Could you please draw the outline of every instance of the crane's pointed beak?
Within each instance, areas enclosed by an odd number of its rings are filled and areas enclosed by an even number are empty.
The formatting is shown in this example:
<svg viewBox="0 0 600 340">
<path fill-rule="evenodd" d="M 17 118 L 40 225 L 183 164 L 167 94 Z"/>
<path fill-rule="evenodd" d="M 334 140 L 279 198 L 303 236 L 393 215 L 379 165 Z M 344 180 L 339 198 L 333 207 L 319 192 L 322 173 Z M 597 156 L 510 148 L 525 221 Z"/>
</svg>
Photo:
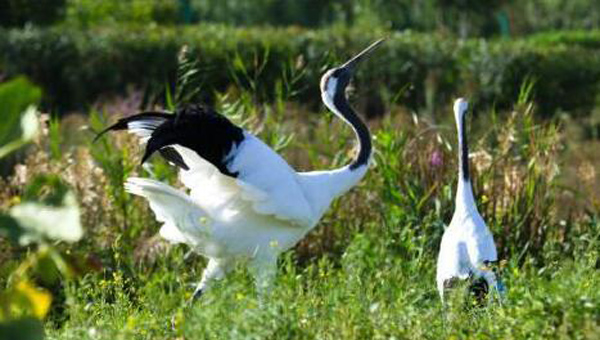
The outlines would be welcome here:
<svg viewBox="0 0 600 340">
<path fill-rule="evenodd" d="M 349 60 L 341 66 L 341 68 L 345 68 L 349 70 L 349 71 L 353 71 L 356 66 L 362 60 L 372 51 L 378 47 L 383 41 L 384 43 L 385 38 L 381 38 L 373 43 L 365 49 Z"/>
</svg>

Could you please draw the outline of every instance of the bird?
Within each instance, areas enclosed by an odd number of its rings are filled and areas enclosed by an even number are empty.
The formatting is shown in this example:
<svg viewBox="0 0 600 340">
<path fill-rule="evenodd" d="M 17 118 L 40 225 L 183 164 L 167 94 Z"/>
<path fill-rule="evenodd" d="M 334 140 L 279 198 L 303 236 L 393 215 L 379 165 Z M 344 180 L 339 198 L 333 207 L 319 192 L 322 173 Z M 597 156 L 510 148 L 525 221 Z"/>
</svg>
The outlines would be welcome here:
<svg viewBox="0 0 600 340">
<path fill-rule="evenodd" d="M 329 110 L 352 128 L 359 145 L 358 153 L 349 164 L 335 170 L 297 172 L 277 153 L 252 133 L 238 126 L 211 108 L 197 104 L 183 105 L 171 113 L 164 111 L 149 111 L 122 118 L 98 134 L 96 140 L 109 131 L 125 130 L 139 137 L 145 149 L 142 159 L 142 165 L 156 152 L 179 169 L 179 177 L 189 193 L 152 179 L 135 177 L 128 178 L 124 185 L 127 192 L 146 198 L 158 221 L 163 223 L 158 233 L 169 242 L 186 244 L 195 252 L 207 258 L 208 262 L 192 297 L 192 301 L 198 298 L 212 286 L 215 281 L 222 279 L 239 263 L 244 263 L 253 277 L 259 294 L 270 290 L 276 274 L 278 255 L 296 244 L 315 227 L 334 199 L 342 195 L 358 183 L 366 174 L 373 153 L 370 131 L 348 102 L 345 91 L 360 62 L 385 40 L 379 39 L 346 62 L 325 72 L 320 81 L 321 100 Z"/>
<path fill-rule="evenodd" d="M 455 210 L 449 226 L 445 229 L 441 243 L 438 257 L 436 278 L 438 291 L 443 302 L 444 300 L 444 293 L 462 281 L 469 281 L 469 290 L 479 302 L 483 303 L 491 290 L 502 293 L 504 289 L 493 268 L 498 258 L 493 236 L 477 209 L 472 187 L 469 171 L 468 146 L 465 119 L 468 108 L 468 103 L 464 98 L 460 98 L 455 101 L 453 108 L 457 128 L 458 142 L 458 182 L 455 200 Z"/>
</svg>

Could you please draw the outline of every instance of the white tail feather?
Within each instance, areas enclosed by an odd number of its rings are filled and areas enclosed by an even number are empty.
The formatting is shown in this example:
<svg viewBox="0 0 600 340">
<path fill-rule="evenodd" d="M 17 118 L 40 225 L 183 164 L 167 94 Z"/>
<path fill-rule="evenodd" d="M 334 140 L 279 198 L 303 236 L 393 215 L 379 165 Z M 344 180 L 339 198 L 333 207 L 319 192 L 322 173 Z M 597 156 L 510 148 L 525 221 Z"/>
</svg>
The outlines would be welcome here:
<svg viewBox="0 0 600 340">
<path fill-rule="evenodd" d="M 127 192 L 146 198 L 158 221 L 165 223 L 160 231 L 161 236 L 172 242 L 179 243 L 187 243 L 193 246 L 197 242 L 196 240 L 209 238 L 212 231 L 213 221 L 207 213 L 203 210 L 184 193 L 163 183 L 154 180 L 131 177 L 125 184 L 125 188 Z"/>
</svg>

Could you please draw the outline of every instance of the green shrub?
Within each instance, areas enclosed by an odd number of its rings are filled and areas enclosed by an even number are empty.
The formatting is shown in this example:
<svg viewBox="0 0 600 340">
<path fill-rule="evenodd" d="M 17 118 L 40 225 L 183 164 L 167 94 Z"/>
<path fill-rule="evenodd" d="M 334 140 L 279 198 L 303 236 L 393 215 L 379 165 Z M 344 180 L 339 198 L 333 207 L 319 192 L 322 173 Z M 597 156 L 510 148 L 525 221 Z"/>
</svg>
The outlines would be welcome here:
<svg viewBox="0 0 600 340">
<path fill-rule="evenodd" d="M 561 31 L 542 33 L 533 35 L 528 38 L 528 41 L 545 46 L 554 45 L 577 46 L 587 48 L 596 49 L 600 48 L 600 31 L 596 30 L 594 31 Z"/>
<path fill-rule="evenodd" d="M 415 110 L 425 109 L 432 114 L 456 95 L 468 95 L 480 105 L 507 107 L 517 96 L 520 84 L 528 77 L 538 80 L 534 97 L 541 107 L 540 114 L 550 116 L 558 109 L 587 114 L 595 102 L 600 78 L 600 56 L 593 41 L 600 42 L 600 34 L 593 32 L 586 36 L 579 32 L 571 36 L 553 37 L 549 35 L 514 41 L 500 40 L 495 41 L 469 40 L 462 42 L 445 36 L 414 33 L 395 33 L 335 28 L 322 30 L 251 28 L 238 29 L 214 25 L 182 27 L 158 27 L 118 26 L 76 31 L 66 28 L 11 30 L 0 31 L 0 64 L 7 75 L 25 74 L 43 87 L 46 94 L 45 106 L 63 110 L 80 108 L 95 101 L 99 95 L 124 93 L 128 86 L 144 89 L 149 98 L 163 98 L 164 84 L 173 84 L 176 74 L 177 54 L 182 45 L 187 45 L 191 54 L 197 56 L 202 80 L 202 90 L 197 100 L 212 101 L 215 92 L 223 92 L 230 88 L 251 89 L 257 101 L 271 101 L 278 90 L 290 85 L 285 73 L 299 74 L 293 86 L 295 100 L 311 104 L 319 103 L 318 82 L 323 71 L 380 36 L 389 35 L 388 43 L 359 72 L 359 97 L 374 115 L 384 113 L 385 105 L 400 93 L 399 103 Z"/>
<path fill-rule="evenodd" d="M 458 0 L 396 0 L 392 1 L 380 0 L 307 0 L 301 1 L 287 0 L 125 0 L 68 0 L 66 21 L 76 25 L 89 26 L 122 23 L 165 24 L 199 22 L 204 23 L 218 23 L 236 26 L 268 25 L 284 27 L 294 25 L 313 28 L 340 25 L 359 26 L 367 29 L 376 26 L 402 30 L 407 29 L 427 32 L 436 31 L 450 32 L 462 36 L 521 36 L 525 34 L 552 30 L 579 29 L 587 30 L 600 28 L 600 7 L 592 0 L 551 0 L 521 1 L 497 0 L 486 1 Z"/>
<path fill-rule="evenodd" d="M 97 25 L 112 25 L 119 23 L 134 22 L 140 24 L 173 24 L 177 22 L 179 18 L 178 7 L 179 0 L 160 0 L 156 1 L 138 0 L 111 0 L 105 1 L 83 0 L 69 0 L 66 12 L 66 23 L 72 27 L 85 27 Z"/>
</svg>

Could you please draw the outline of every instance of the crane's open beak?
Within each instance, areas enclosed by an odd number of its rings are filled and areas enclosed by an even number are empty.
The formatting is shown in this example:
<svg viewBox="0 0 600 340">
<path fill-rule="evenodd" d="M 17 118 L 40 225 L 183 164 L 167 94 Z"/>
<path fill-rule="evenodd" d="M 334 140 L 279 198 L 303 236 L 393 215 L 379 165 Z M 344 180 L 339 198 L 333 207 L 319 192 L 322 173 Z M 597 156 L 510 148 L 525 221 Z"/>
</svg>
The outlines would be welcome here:
<svg viewBox="0 0 600 340">
<path fill-rule="evenodd" d="M 368 54 L 379 46 L 385 39 L 386 38 L 381 38 L 373 43 L 341 66 L 341 68 L 345 68 L 349 70 L 349 71 L 353 71 L 360 61 L 364 59 Z"/>
</svg>

